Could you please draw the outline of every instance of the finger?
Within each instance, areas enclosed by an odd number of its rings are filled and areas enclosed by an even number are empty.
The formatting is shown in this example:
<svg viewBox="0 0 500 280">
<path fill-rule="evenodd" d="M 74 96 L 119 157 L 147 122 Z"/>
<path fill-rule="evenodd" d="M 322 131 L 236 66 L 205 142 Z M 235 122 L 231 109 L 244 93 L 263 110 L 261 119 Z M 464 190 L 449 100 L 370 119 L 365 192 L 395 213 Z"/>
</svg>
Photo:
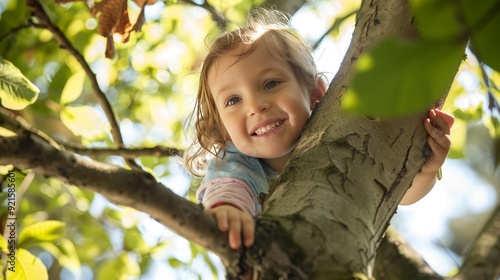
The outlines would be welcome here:
<svg viewBox="0 0 500 280">
<path fill-rule="evenodd" d="M 439 169 L 443 164 L 446 158 L 448 151 L 442 148 L 433 138 L 429 137 L 428 140 L 429 146 L 430 146 L 432 150 L 432 154 L 427 158 L 425 165 L 428 168 L 433 171 Z"/>
<path fill-rule="evenodd" d="M 447 150 L 446 147 L 441 146 L 434 138 L 430 137 L 428 137 L 428 141 L 427 141 L 432 151 L 432 155 L 437 158 L 445 158 L 448 152 L 448 148 Z"/>
<path fill-rule="evenodd" d="M 449 134 L 450 132 L 450 128 L 451 126 L 447 123 L 443 117 L 443 112 L 442 112 L 435 110 L 430 110 L 429 114 L 429 118 L 431 122 L 432 125 L 446 134 Z"/>
<path fill-rule="evenodd" d="M 229 219 L 229 239 L 230 247 L 234 249 L 238 249 L 241 245 L 241 221 L 238 213 L 230 213 L 232 214 L 228 217 Z"/>
<path fill-rule="evenodd" d="M 228 222 L 228 216 L 227 211 L 226 211 L 221 208 L 211 208 L 213 209 L 208 209 L 205 211 L 213 216 L 214 216 L 217 222 L 218 229 L 223 232 L 225 232 L 227 231 L 229 227 Z"/>
<path fill-rule="evenodd" d="M 440 110 L 436 109 L 435 110 L 436 115 L 442 118 L 446 122 L 449 127 L 453 127 L 452 126 L 455 120 L 454 116 L 450 114 Z"/>
<path fill-rule="evenodd" d="M 250 215 L 244 214 L 246 215 L 242 217 L 242 223 L 243 241 L 245 246 L 248 247 L 252 246 L 254 242 L 255 226 L 255 224 L 253 220 Z"/>
<path fill-rule="evenodd" d="M 451 149 L 451 142 L 450 138 L 448 134 L 432 125 L 431 121 L 427 118 L 424 122 L 424 126 L 430 137 L 431 137 L 443 148 L 447 150 Z"/>
</svg>

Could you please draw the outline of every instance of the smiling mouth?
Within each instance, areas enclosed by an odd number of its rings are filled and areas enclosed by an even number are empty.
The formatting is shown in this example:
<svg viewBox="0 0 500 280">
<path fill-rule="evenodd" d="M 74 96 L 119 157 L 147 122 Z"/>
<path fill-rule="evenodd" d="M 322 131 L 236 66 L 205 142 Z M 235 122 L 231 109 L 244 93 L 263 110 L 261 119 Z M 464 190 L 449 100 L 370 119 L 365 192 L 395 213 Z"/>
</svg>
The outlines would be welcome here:
<svg viewBox="0 0 500 280">
<path fill-rule="evenodd" d="M 279 120 L 281 121 L 276 121 L 272 123 L 265 126 L 261 127 L 257 129 L 256 130 L 253 134 L 259 136 L 267 133 L 271 131 L 282 124 L 285 121 L 283 120 Z"/>
</svg>

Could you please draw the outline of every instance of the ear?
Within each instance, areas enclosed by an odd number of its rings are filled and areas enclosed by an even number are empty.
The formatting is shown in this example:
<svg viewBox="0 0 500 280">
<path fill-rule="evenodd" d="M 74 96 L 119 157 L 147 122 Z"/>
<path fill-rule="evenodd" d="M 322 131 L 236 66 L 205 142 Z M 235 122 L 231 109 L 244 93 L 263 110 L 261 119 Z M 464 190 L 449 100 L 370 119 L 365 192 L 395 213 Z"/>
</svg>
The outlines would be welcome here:
<svg viewBox="0 0 500 280">
<path fill-rule="evenodd" d="M 326 92 L 327 88 L 327 86 L 325 80 L 320 77 L 320 78 L 317 79 L 315 87 L 311 90 L 310 97 L 310 106 L 311 110 L 315 109 L 316 106 L 319 102 L 324 96 Z"/>
</svg>

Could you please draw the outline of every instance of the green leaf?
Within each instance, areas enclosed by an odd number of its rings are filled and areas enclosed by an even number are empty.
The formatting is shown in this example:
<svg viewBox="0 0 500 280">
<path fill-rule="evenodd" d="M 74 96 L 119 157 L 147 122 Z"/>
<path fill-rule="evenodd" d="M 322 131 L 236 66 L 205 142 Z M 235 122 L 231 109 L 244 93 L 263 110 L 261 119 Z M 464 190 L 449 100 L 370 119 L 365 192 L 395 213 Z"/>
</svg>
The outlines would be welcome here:
<svg viewBox="0 0 500 280">
<path fill-rule="evenodd" d="M 109 131 L 109 124 L 99 115 L 95 109 L 89 106 L 66 106 L 60 111 L 60 116 L 61 120 L 65 126 L 69 129 L 77 136 L 81 136 L 88 139 L 96 139 L 102 137 L 104 137 L 106 132 Z"/>
<path fill-rule="evenodd" d="M 43 280 L 48 279 L 48 273 L 46 268 L 39 258 L 33 255 L 28 251 L 19 247 L 16 253 L 16 259 L 13 266 L 8 262 L 7 264 L 6 279 L 13 280 Z"/>
<path fill-rule="evenodd" d="M 37 245 L 48 252 L 56 259 L 57 259 L 60 265 L 73 272 L 74 274 L 79 275 L 81 272 L 81 264 L 73 242 L 68 239 L 64 238 L 58 246 L 53 243 L 49 242 L 42 242 Z"/>
<path fill-rule="evenodd" d="M 460 64 L 463 51 L 462 46 L 431 42 L 411 42 L 394 39 L 388 39 L 377 46 L 369 53 L 361 56 L 356 66 L 357 71 L 344 97 L 342 104 L 343 108 L 351 112 L 362 114 L 369 116 L 388 117 L 403 115 L 425 110 L 440 98 L 447 90 L 452 82 Z"/>
<path fill-rule="evenodd" d="M 95 263 L 95 259 L 107 252 L 112 251 L 113 245 L 110 240 L 109 232 L 106 229 L 108 222 L 105 217 L 94 217 L 88 212 L 81 212 L 74 218 L 79 223 L 75 223 L 72 232 L 78 233 L 81 236 L 75 244 L 77 247 L 77 251 L 78 257 L 82 263 Z M 106 221 L 103 223 L 98 221 Z"/>
<path fill-rule="evenodd" d="M 61 240 L 64 236 L 66 231 L 65 225 L 62 221 L 49 220 L 36 223 L 26 227 L 21 231 L 19 239 L 18 247 L 22 247 L 26 248 L 30 246 L 37 245 L 41 242 L 56 242 Z"/>
<path fill-rule="evenodd" d="M 133 276 L 140 276 L 140 269 L 137 263 L 131 260 L 130 256 L 125 252 L 120 254 L 117 258 L 109 259 L 105 260 L 100 266 L 95 279 L 98 280 L 120 280 L 129 279 Z"/>
<path fill-rule="evenodd" d="M 470 46 L 471 49 L 480 60 L 495 70 L 500 72 L 500 54 L 498 50 L 500 43 L 500 38 L 499 34 L 500 26 L 500 14 L 498 11 L 500 8 L 500 2 L 495 0 L 483 0 L 479 1 L 471 0 L 463 0 L 463 12 L 471 30 L 472 36 Z"/>
<path fill-rule="evenodd" d="M 436 40 L 464 40 L 471 36 L 471 49 L 479 59 L 497 71 L 500 71 L 500 55 L 497 48 L 500 44 L 500 36 L 498 36 L 498 30 L 500 30 L 500 13 L 497 12 L 500 8 L 500 3 L 496 0 L 463 0 L 459 1 L 449 0 L 412 0 L 411 5 L 414 12 L 421 36 L 425 39 Z"/>
<path fill-rule="evenodd" d="M 482 117 L 483 112 L 482 107 L 482 102 L 479 106 L 475 107 L 470 107 L 465 109 L 461 109 L 459 108 L 453 111 L 453 116 L 458 119 L 461 119 L 467 121 L 476 121 L 481 119 Z"/>
<path fill-rule="evenodd" d="M 170 258 L 169 257 L 168 261 L 170 265 L 172 268 L 176 268 L 184 266 L 186 266 L 186 263 L 185 263 L 178 259 L 174 257 Z"/>
<path fill-rule="evenodd" d="M 123 220 L 124 216 L 122 209 L 116 209 L 108 207 L 107 207 L 103 209 L 102 216 L 108 218 L 112 220 L 118 224 L 121 224 Z"/>
<path fill-rule="evenodd" d="M 159 242 L 156 246 L 152 247 L 151 252 L 150 252 L 152 257 L 156 259 L 162 258 L 162 257 L 168 249 L 168 247 L 172 245 L 171 243 L 166 241 Z"/>
<path fill-rule="evenodd" d="M 78 257 L 81 261 L 82 262 L 93 262 L 94 259 L 103 253 L 106 249 L 111 247 L 105 247 L 108 240 L 102 241 L 102 232 L 100 232 L 100 236 L 95 237 L 97 241 L 98 242 L 92 242 L 95 240 L 91 240 L 87 238 L 85 238 L 81 244 L 79 244 L 77 252 L 78 256 Z"/>
<path fill-rule="evenodd" d="M 431 40 L 452 39 L 462 38 L 462 34 L 466 32 L 457 11 L 457 1 L 453 0 L 411 0 L 411 6 L 414 12 L 420 35 L 425 39 Z"/>
<path fill-rule="evenodd" d="M 134 228 L 127 229 L 125 230 L 124 239 L 124 249 L 128 251 L 137 251 L 140 255 L 144 255 L 150 252 L 151 249 L 148 245 L 144 240 L 140 232 L 137 227 L 132 227 Z"/>
<path fill-rule="evenodd" d="M 74 73 L 67 81 L 63 89 L 61 94 L 60 103 L 63 105 L 70 103 L 74 101 L 80 96 L 82 92 L 85 79 L 85 73 L 84 71 L 81 71 Z"/>
<path fill-rule="evenodd" d="M 12 110 L 20 110 L 35 102 L 38 96 L 39 89 L 24 76 L 19 69 L 10 62 L 0 57 L 0 98 L 2 106 Z"/>
</svg>

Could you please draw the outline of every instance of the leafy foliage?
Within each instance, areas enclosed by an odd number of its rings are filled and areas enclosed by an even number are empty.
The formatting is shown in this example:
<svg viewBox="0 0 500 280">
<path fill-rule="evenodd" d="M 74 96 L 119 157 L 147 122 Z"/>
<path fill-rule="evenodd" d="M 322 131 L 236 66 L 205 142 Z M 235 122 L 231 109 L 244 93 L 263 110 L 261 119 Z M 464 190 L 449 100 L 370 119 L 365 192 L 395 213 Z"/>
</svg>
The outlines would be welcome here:
<svg viewBox="0 0 500 280">
<path fill-rule="evenodd" d="M 500 45 L 500 37 L 496 34 L 500 28 L 499 2 L 494 0 L 482 1 L 479 6 L 475 0 L 454 1 L 450 0 L 413 0 L 411 3 L 419 29 L 421 40 L 417 42 L 402 42 L 390 38 L 359 58 L 356 67 L 357 71 L 342 101 L 342 107 L 348 111 L 372 117 L 392 117 L 427 110 L 448 90 L 448 86 L 455 76 L 458 66 L 457 62 L 462 53 L 467 42 L 470 50 L 480 63 L 484 63 L 494 70 L 493 74 L 500 72 L 500 56 L 497 50 Z M 486 88 L 482 100 L 488 100 L 488 110 L 479 106 L 455 109 L 456 117 L 469 121 L 484 118 L 494 143 L 494 168 L 498 167 L 500 162 L 500 138 L 497 127 L 500 120 L 500 114 L 496 113 L 495 101 L 498 97 L 498 91 L 493 93 L 498 81 L 492 81 L 486 72 L 476 74 L 483 78 Z M 460 148 L 452 147 L 451 155 L 463 156 Z M 462 147 L 465 142 L 461 140 L 458 147 Z"/>
<path fill-rule="evenodd" d="M 422 40 L 418 42 L 397 42 L 393 38 L 381 43 L 368 53 L 359 58 L 357 65 L 357 71 L 343 101 L 343 107 L 350 111 L 366 115 L 386 117 L 395 116 L 426 110 L 446 92 L 448 86 L 453 79 L 458 66 L 455 61 L 460 57 L 467 39 L 471 36 L 471 49 L 477 57 L 497 71 L 500 58 L 497 51 L 492 51 L 500 44 L 498 36 L 494 34 L 500 27 L 500 15 L 491 10 L 498 7 L 498 1 L 485 1 L 481 3 L 480 7 L 476 7 L 476 1 L 470 0 L 460 1 L 459 6 L 456 1 L 424 0 L 412 0 L 412 4 Z M 464 24 L 462 16 L 468 19 Z"/>
<path fill-rule="evenodd" d="M 498 47 L 500 44 L 500 39 L 498 35 L 498 31 L 500 28 L 500 15 L 498 11 L 500 8 L 500 3 L 494 0 L 482 1 L 480 3 L 476 3 L 476 1 L 469 0 L 467 1 L 463 1 L 463 11 L 472 36 L 471 39 L 471 48 L 478 58 L 489 66 L 497 71 L 500 71 L 500 57 L 498 54 Z"/>
<path fill-rule="evenodd" d="M 45 267 L 41 261 L 35 256 L 25 249 L 19 248 L 16 254 L 16 271 L 8 270 L 7 269 L 6 276 L 7 279 L 18 280 L 43 280 L 48 279 L 47 271 Z"/>
<path fill-rule="evenodd" d="M 103 0 L 90 7 L 83 1 L 68 0 L 40 1 L 48 16 L 78 53 L 69 53 L 48 29 L 33 18 L 24 1 L 9 0 L 0 4 L 0 53 L 6 60 L 1 61 L 8 71 L 0 70 L 0 98 L 3 105 L 64 145 L 80 145 L 87 148 L 116 146 L 110 134 L 111 125 L 97 99 L 96 87 L 103 91 L 117 118 L 127 146 L 145 147 L 158 145 L 182 148 L 186 137 L 181 126 L 188 115 L 196 88 L 197 73 L 205 50 L 206 33 L 212 36 L 218 32 L 218 25 L 228 28 L 243 21 L 249 8 L 266 1 L 258 0 L 205 1 L 203 5 L 188 1 Z M 94 278 L 111 279 L 144 275 L 157 263 L 199 277 L 201 273 L 193 268 L 199 259 L 206 265 L 204 273 L 217 278 L 217 266 L 207 251 L 191 243 L 185 253 L 178 250 L 176 237 L 136 211 L 110 204 L 98 195 L 54 180 L 36 176 L 32 181 L 27 175 L 29 171 L 16 172 L 19 183 L 17 192 L 20 205 L 17 214 L 21 231 L 19 237 L 20 262 L 33 265 L 26 275 L 34 271 L 59 277 L 61 271 L 68 271 L 76 277 L 82 274 L 82 266 L 92 270 Z M 490 14 L 498 4 L 491 0 L 483 1 L 464 0 L 463 11 L 468 19 L 469 30 L 456 22 L 457 11 L 452 7 L 456 1 L 414 0 L 414 9 L 425 41 L 417 43 L 388 41 L 375 48 L 372 53 L 360 59 L 359 74 L 344 101 L 351 99 L 350 109 L 366 114 L 388 116 L 421 110 L 441 96 L 456 70 L 463 35 L 472 32 L 471 48 L 480 60 L 496 71 L 487 70 L 485 76 L 470 59 L 461 69 L 472 75 L 483 78 L 475 90 L 489 93 L 489 100 L 498 100 L 499 93 L 494 86 L 499 84 L 497 46 L 498 14 Z M 447 105 L 461 119 L 454 137 L 453 157 L 463 157 L 467 121 L 487 120 L 497 144 L 497 161 L 500 154 L 498 119 L 498 102 L 484 100 L 480 102 L 470 102 L 463 106 Z M 196 183 L 184 187 L 180 172 L 175 169 L 175 160 L 144 155 L 136 160 L 139 165 L 182 195 L 193 200 Z M 464 84 L 454 83 L 448 100 L 468 98 Z M 338 13 L 348 18 L 356 8 L 353 1 L 336 1 L 344 10 Z M 118 155 L 110 157 L 96 155 L 96 160 L 123 166 L 125 161 Z M 86 73 L 78 60 L 79 53 L 89 65 L 93 75 Z M 52 263 L 42 264 L 39 257 L 40 252 L 50 253 Z M 335 38 L 343 31 L 339 22 L 332 19 Z M 328 1 L 314 1 L 313 11 L 322 13 L 321 5 Z M 11 136 L 15 134 L 0 127 L 0 136 Z M 91 76 L 97 77 L 97 86 L 91 83 Z M 482 109 L 485 103 L 490 111 L 487 115 Z M 0 168 L 1 175 L 11 168 Z M 492 42 L 491 46 L 485 46 L 485 42 Z"/>
<path fill-rule="evenodd" d="M 43 221 L 24 228 L 19 237 L 18 246 L 23 247 L 27 247 L 32 246 L 40 242 L 56 242 L 60 241 L 65 234 L 65 226 L 63 222 L 57 221 Z"/>
<path fill-rule="evenodd" d="M 350 86 L 343 101 L 343 107 L 348 110 L 372 116 L 383 117 L 388 117 L 407 114 L 426 110 L 444 94 L 455 75 L 463 50 L 461 46 L 428 42 L 405 42 L 394 39 L 389 39 L 376 47 L 368 54 L 361 57 L 357 64 L 357 73 Z"/>
<path fill-rule="evenodd" d="M 0 98 L 2 106 L 14 110 L 18 110 L 22 109 L 36 101 L 39 91 L 39 89 L 26 78 L 17 67 L 16 67 L 10 62 L 0 57 Z"/>
</svg>

